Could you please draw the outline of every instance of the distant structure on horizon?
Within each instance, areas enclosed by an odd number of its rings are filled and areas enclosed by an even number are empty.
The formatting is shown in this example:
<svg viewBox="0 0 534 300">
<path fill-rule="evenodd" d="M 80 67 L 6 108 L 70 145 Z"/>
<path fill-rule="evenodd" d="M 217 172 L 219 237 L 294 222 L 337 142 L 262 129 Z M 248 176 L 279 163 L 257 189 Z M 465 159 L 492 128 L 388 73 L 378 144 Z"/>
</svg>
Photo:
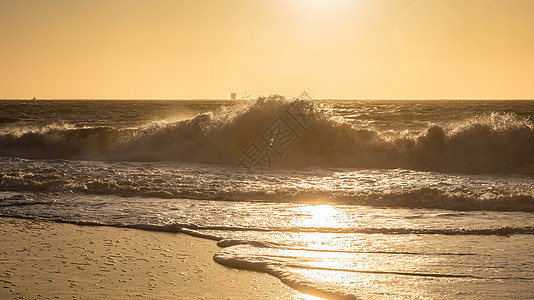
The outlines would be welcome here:
<svg viewBox="0 0 534 300">
<path fill-rule="evenodd" d="M 237 98 L 237 94 L 235 93 L 231 93 L 231 100 L 236 100 Z"/>
</svg>

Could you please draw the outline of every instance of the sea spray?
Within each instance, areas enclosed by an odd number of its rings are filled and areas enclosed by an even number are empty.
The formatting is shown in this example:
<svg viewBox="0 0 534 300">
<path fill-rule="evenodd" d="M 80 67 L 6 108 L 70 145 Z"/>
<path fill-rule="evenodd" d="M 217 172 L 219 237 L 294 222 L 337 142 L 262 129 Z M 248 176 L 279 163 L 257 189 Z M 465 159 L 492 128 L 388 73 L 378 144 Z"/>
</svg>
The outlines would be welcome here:
<svg viewBox="0 0 534 300">
<path fill-rule="evenodd" d="M 8 157 L 138 161 L 170 161 L 211 163 L 236 165 L 235 157 L 265 130 L 273 120 L 292 105 L 298 106 L 306 115 L 307 127 L 293 146 L 276 161 L 275 168 L 299 168 L 312 166 L 366 168 L 402 168 L 431 171 L 469 173 L 534 173 L 534 127 L 530 121 L 510 113 L 492 113 L 471 118 L 459 124 L 431 125 L 419 134 L 395 134 L 354 126 L 332 115 L 328 109 L 309 100 L 296 99 L 288 100 L 280 96 L 274 95 L 269 97 L 264 97 L 215 112 L 203 113 L 191 119 L 170 123 L 155 123 L 134 128 L 90 127 L 78 128 L 68 124 L 61 125 L 53 124 L 36 129 L 31 128 L 15 132 L 0 133 L 0 155 Z"/>
</svg>

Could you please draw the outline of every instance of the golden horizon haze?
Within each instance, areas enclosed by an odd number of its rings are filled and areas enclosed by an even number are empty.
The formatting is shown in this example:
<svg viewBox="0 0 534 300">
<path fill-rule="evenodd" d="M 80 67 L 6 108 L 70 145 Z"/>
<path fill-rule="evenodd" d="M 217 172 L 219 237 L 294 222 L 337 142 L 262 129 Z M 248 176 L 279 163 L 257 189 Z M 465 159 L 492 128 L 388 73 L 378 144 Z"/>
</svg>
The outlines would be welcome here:
<svg viewBox="0 0 534 300">
<path fill-rule="evenodd" d="M 0 98 L 62 98 L 87 99 L 228 98 L 231 92 L 255 95 L 277 93 L 294 97 L 307 90 L 313 98 L 418 98 L 534 99 L 534 17 L 534 1 L 524 0 L 281 0 L 188 0 L 36 1 L 24 0 L 10 1 L 0 0 Z"/>
</svg>

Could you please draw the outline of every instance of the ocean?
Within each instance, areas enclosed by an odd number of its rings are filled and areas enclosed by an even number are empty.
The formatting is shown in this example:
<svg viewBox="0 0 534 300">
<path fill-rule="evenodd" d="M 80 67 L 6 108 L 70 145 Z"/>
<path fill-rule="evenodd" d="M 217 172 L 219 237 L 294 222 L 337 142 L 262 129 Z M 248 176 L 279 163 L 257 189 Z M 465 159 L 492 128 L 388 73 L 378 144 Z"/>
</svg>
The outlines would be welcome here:
<svg viewBox="0 0 534 300">
<path fill-rule="evenodd" d="M 229 267 L 269 273 L 299 291 L 331 299 L 386 299 L 505 298 L 526 299 L 534 296 L 534 101 L 384 100 L 314 100 L 305 97 L 290 99 L 275 95 L 242 101 L 186 100 L 167 101 L 155 100 L 120 101 L 102 100 L 0 100 L 0 216 L 48 220 L 91 226 L 110 226 L 182 233 L 213 240 L 221 247 L 213 260 Z"/>
</svg>

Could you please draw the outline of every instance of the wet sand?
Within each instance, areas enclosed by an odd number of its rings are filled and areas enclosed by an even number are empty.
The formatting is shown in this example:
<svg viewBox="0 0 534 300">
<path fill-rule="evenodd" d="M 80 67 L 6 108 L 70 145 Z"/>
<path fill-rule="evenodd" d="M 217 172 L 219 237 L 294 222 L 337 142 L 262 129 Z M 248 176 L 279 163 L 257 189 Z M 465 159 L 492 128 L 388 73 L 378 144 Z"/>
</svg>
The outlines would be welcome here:
<svg viewBox="0 0 534 300">
<path fill-rule="evenodd" d="M 134 298 L 147 299 L 308 299 L 312 298 L 287 287 L 276 278 L 266 274 L 232 269 L 219 265 L 213 261 L 212 257 L 219 249 L 214 242 L 180 234 L 107 227 L 81 226 L 43 221 L 8 218 L 0 218 L 0 299 L 98 299 L 102 298 L 115 299 Z"/>
</svg>

